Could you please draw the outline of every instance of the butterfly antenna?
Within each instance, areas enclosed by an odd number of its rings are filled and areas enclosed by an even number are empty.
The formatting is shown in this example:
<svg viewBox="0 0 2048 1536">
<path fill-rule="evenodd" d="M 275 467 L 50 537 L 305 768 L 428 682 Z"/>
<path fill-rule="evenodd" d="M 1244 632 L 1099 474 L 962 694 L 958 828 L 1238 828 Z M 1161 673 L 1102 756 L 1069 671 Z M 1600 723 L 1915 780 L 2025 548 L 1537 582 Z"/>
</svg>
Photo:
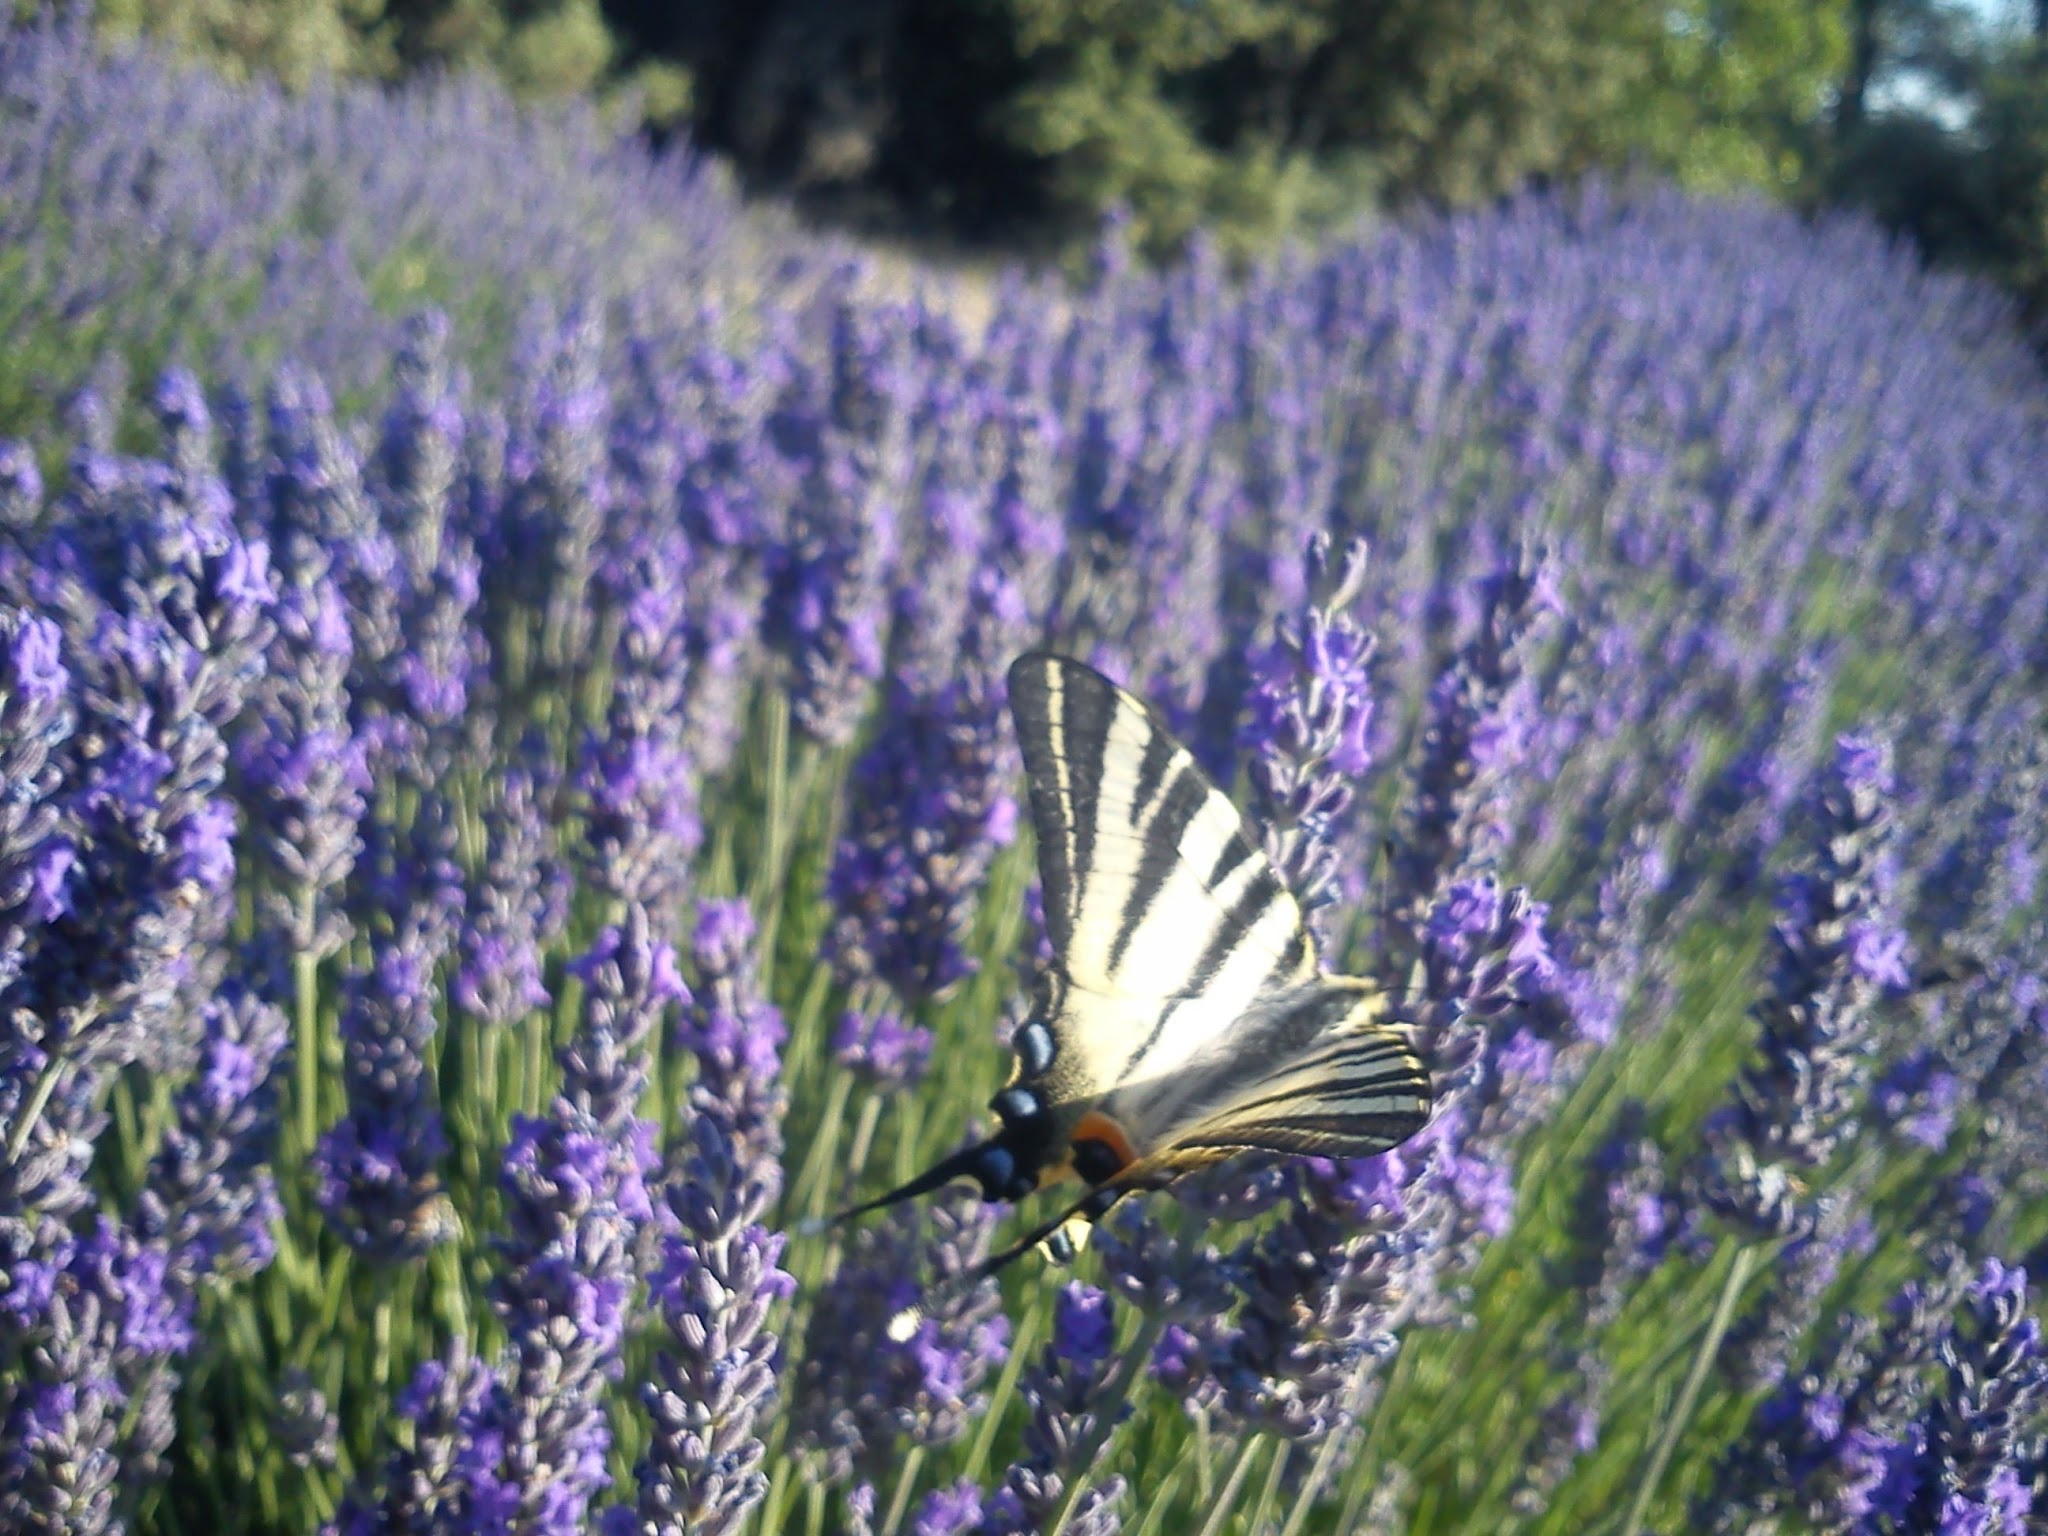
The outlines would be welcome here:
<svg viewBox="0 0 2048 1536">
<path fill-rule="evenodd" d="M 904 1343 L 914 1336 L 925 1320 L 943 1314 L 968 1292 L 1037 1247 L 1100 1198 L 1100 1190 L 1093 1191 L 1035 1228 L 1013 1245 L 963 1271 L 935 1282 L 918 1301 L 895 1313 L 887 1327 L 887 1335 L 893 1342 Z"/>
<path fill-rule="evenodd" d="M 957 1151 L 906 1183 L 883 1195 L 848 1208 L 832 1216 L 807 1218 L 796 1228 L 800 1236 L 815 1235 L 877 1210 L 926 1194 L 961 1176 L 974 1174 L 985 1144 L 977 1144 Z"/>
</svg>

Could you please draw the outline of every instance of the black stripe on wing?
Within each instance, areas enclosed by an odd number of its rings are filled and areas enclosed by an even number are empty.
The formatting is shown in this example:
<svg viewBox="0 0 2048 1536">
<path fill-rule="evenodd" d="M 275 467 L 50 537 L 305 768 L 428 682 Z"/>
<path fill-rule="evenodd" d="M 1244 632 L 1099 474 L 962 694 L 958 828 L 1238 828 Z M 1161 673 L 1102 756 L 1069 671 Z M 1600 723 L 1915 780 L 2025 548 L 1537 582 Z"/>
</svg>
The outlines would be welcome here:
<svg viewBox="0 0 2048 1536">
<path fill-rule="evenodd" d="M 1009 701 L 1025 761 L 1048 935 L 1056 955 L 1069 952 L 1079 904 L 1074 845 L 1075 808 L 1069 783 L 1073 753 L 1065 740 L 1065 707 L 1063 673 L 1047 655 L 1023 655 L 1009 671 Z M 1087 771 L 1099 777 L 1099 759 Z"/>
<path fill-rule="evenodd" d="M 1340 1157 L 1368 1156 L 1390 1149 L 1421 1129 L 1430 1118 L 1431 1090 L 1428 1074 L 1398 1033 L 1374 1025 L 1248 1084 L 1248 1092 L 1203 1116 L 1199 1123 L 1173 1139 L 1177 1147 L 1236 1147 Z"/>
<path fill-rule="evenodd" d="M 1327 977 L 1270 999 L 1185 1070 L 1148 1085 L 1133 1085 L 1110 1104 L 1140 1138 L 1166 1155 L 1181 1149 L 1249 1148 L 1340 1157 L 1373 1155 L 1403 1141 L 1427 1123 L 1432 1097 L 1430 1079 L 1403 1031 L 1384 1022 L 1385 998 L 1372 984 L 1357 978 Z"/>
<path fill-rule="evenodd" d="M 1235 1150 L 1344 1159 L 1376 1156 L 1400 1145 L 1427 1124 L 1427 1113 L 1341 1111 L 1251 1124 L 1182 1141 L 1175 1150 Z"/>
<path fill-rule="evenodd" d="M 1019 658 L 1010 670 L 1010 698 L 1027 771 L 1049 932 L 1055 951 L 1078 984 L 1162 1001 L 1151 1035 L 1157 1038 L 1168 1000 L 1201 994 L 1263 921 L 1272 928 L 1260 942 L 1273 986 L 1299 982 L 1314 973 L 1312 947 L 1291 893 L 1267 864 L 1242 816 L 1146 705 L 1072 659 L 1035 652 Z M 1134 945 L 1164 900 L 1203 903 L 1185 931 L 1186 947 L 1165 974 L 1158 964 L 1157 941 L 1145 975 L 1124 975 Z M 1088 952 L 1076 963 L 1075 938 L 1088 925 Z"/>
<path fill-rule="evenodd" d="M 1107 701 L 1096 690 L 1084 685 L 1071 669 L 1064 669 L 1055 684 L 1061 726 L 1058 738 L 1065 752 L 1061 775 L 1065 792 L 1059 811 L 1072 848 L 1072 889 L 1066 904 L 1078 923 L 1091 886 L 1103 814 L 1102 783 L 1108 762 L 1109 739 L 1115 713 L 1113 694 Z M 1034 816 L 1039 807 L 1034 795 Z"/>
<path fill-rule="evenodd" d="M 1214 792 L 1189 758 L 1174 776 L 1156 813 L 1146 819 L 1144 803 L 1134 802 L 1131 824 L 1134 830 L 1141 829 L 1142 851 L 1131 889 L 1119 917 L 1118 928 L 1109 953 L 1109 968 L 1113 974 L 1121 967 L 1138 930 L 1171 879 L 1180 861 L 1180 841 Z M 1169 738 L 1156 731 L 1146 749 L 1146 763 L 1160 741 L 1167 740 L 1169 758 L 1175 753 Z"/>
</svg>

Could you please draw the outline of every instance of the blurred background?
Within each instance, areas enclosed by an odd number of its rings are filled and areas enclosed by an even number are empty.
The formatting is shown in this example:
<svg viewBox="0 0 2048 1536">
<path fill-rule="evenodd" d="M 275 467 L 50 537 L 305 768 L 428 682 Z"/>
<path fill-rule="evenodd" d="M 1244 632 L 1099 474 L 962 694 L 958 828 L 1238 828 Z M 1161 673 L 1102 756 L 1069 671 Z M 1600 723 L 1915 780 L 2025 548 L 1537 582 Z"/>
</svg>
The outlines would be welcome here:
<svg viewBox="0 0 2048 1536">
<path fill-rule="evenodd" d="M 730 160 L 751 191 L 785 193 L 820 220 L 963 253 L 1073 254 L 1109 207 L 1127 207 L 1144 248 L 1155 256 L 1176 249 L 1199 224 L 1233 254 L 1416 201 L 1458 205 L 1594 170 L 1650 172 L 1701 192 L 1760 187 L 1804 209 L 1853 204 L 1913 241 L 1929 259 L 1986 274 L 2018 293 L 2037 320 L 2048 303 L 2048 0 L 1036 0 L 97 0 L 95 21 L 109 35 L 146 30 L 233 73 L 271 72 L 291 86 L 331 73 L 392 80 L 424 70 L 489 70 L 525 97 L 589 96 L 663 140 L 680 134 Z"/>
</svg>

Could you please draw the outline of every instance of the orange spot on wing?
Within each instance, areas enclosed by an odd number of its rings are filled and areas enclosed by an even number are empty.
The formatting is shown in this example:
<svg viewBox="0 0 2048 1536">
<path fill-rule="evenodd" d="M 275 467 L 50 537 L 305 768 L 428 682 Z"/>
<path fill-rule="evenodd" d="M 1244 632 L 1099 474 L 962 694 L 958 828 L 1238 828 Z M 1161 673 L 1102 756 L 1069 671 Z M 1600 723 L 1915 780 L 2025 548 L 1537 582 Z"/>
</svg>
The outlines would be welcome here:
<svg viewBox="0 0 2048 1536">
<path fill-rule="evenodd" d="M 1076 1143 L 1093 1140 L 1108 1146 L 1117 1159 L 1119 1169 L 1127 1167 L 1138 1158 L 1123 1128 L 1108 1116 L 1098 1111 L 1088 1111 L 1076 1125 L 1071 1140 Z"/>
</svg>

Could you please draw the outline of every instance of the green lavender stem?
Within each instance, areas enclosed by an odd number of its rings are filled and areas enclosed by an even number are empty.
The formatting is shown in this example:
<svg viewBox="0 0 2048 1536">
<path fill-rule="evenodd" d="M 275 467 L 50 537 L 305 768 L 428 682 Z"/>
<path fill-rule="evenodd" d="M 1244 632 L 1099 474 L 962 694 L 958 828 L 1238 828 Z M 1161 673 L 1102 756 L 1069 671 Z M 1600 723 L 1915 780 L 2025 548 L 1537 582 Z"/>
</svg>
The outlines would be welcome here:
<svg viewBox="0 0 2048 1536">
<path fill-rule="evenodd" d="M 1758 1253 L 1754 1247 L 1744 1246 L 1737 1249 L 1711 1321 L 1678 1400 L 1670 1414 L 1622 1528 L 1622 1536 L 1639 1536 L 1669 1461 L 1689 1421 Z"/>
</svg>

